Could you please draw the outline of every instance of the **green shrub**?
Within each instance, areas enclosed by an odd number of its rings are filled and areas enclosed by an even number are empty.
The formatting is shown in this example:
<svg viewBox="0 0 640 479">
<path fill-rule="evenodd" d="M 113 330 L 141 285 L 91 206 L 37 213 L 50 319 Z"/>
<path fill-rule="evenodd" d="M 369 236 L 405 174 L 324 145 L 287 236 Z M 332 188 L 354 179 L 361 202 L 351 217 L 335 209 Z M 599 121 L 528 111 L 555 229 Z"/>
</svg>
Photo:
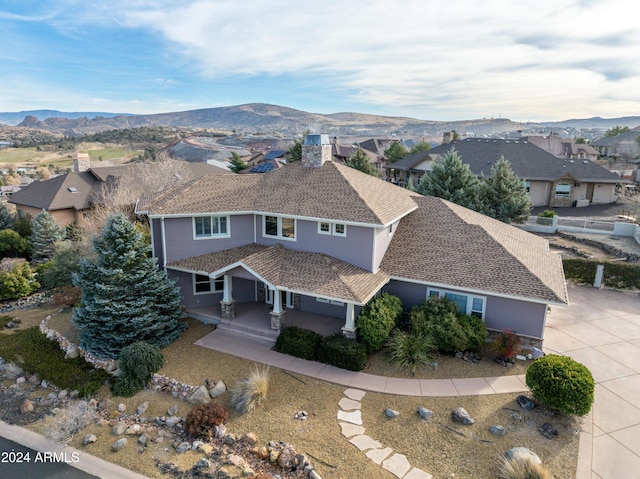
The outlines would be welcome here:
<svg viewBox="0 0 640 479">
<path fill-rule="evenodd" d="M 553 219 L 557 214 L 555 211 L 551 210 L 545 210 L 545 211 L 538 213 L 537 216 L 536 223 L 544 225 L 552 225 L 553 223 Z"/>
<path fill-rule="evenodd" d="M 322 336 L 315 332 L 294 326 L 289 326 L 282 329 L 275 343 L 274 350 L 286 354 L 304 359 L 311 360 L 317 359 L 317 352 Z"/>
<path fill-rule="evenodd" d="M 593 284 L 596 273 L 597 263 L 593 261 L 582 259 L 563 259 L 562 262 L 566 279 L 579 283 L 588 284 Z"/>
<path fill-rule="evenodd" d="M 18 258 L 4 258 L 0 263 L 0 300 L 11 299 L 16 299 L 28 296 L 39 288 L 40 284 L 36 280 L 34 274 L 29 265 L 24 259 Z"/>
<path fill-rule="evenodd" d="M 93 395 L 106 381 L 109 377 L 108 373 L 101 369 L 95 369 L 82 358 L 65 359 L 65 352 L 60 349 L 56 341 L 50 341 L 39 331 L 38 327 L 33 327 L 23 330 L 17 330 L 12 334 L 0 334 L 0 357 L 16 363 L 26 372 L 30 374 L 35 374 L 62 389 L 78 390 L 81 396 Z"/>
<path fill-rule="evenodd" d="M 381 295 L 369 301 L 361 310 L 356 320 L 357 332 L 357 337 L 360 342 L 364 344 L 368 353 L 380 350 L 388 338 L 391 331 L 402 316 L 403 311 L 400 299 L 383 291 Z"/>
<path fill-rule="evenodd" d="M 122 349 L 119 359 L 119 366 L 121 373 L 111 385 L 111 390 L 114 395 L 128 397 L 132 396 L 146 387 L 155 372 L 156 372 L 163 366 L 164 358 L 161 352 L 157 346 L 143 342 L 136 342 Z"/>
<path fill-rule="evenodd" d="M 0 230 L 0 258 L 11 257 L 22 257 L 29 258 L 31 254 L 31 246 L 28 240 L 24 238 L 18 233 L 11 229 Z"/>
<path fill-rule="evenodd" d="M 481 318 L 458 313 L 458 305 L 447 298 L 434 296 L 413 307 L 410 313 L 412 328 L 412 332 L 421 333 L 431 338 L 439 351 L 450 353 L 471 350 L 478 350 L 486 340 L 488 335 L 486 326 Z"/>
<path fill-rule="evenodd" d="M 226 423 L 229 417 L 229 413 L 225 407 L 215 402 L 212 402 L 196 406 L 188 413 L 185 422 L 185 429 L 193 438 L 210 439 L 215 435 L 215 427 Z"/>
<path fill-rule="evenodd" d="M 260 368 L 256 366 L 249 376 L 235 383 L 230 390 L 230 404 L 233 409 L 242 414 L 252 411 L 267 395 L 269 379 L 269 366 Z"/>
<path fill-rule="evenodd" d="M 388 342 L 388 353 L 390 361 L 397 367 L 409 369 L 414 376 L 418 365 L 423 365 L 429 367 L 435 362 L 438 356 L 438 351 L 434 344 L 433 340 L 422 332 L 415 332 L 408 333 L 397 329 L 391 336 Z"/>
<path fill-rule="evenodd" d="M 362 371 L 366 365 L 367 353 L 364 345 L 353 340 L 345 337 L 342 334 L 338 333 L 322 339 L 318 352 L 318 360 L 323 363 L 328 364 L 343 369 L 354 371 Z"/>
<path fill-rule="evenodd" d="M 569 414 L 581 416 L 586 415 L 590 410 L 594 400 L 594 380 L 588 368 L 568 357 L 556 355 L 548 355 L 534 361 L 526 372 L 526 384 L 531 390 L 534 398 L 550 408 Z"/>
<path fill-rule="evenodd" d="M 617 261 L 619 262 L 609 262 L 605 263 L 603 275 L 603 284 L 607 287 L 617 289 L 629 289 L 636 290 L 640 289 L 640 265 L 631 263 L 626 263 Z"/>
</svg>

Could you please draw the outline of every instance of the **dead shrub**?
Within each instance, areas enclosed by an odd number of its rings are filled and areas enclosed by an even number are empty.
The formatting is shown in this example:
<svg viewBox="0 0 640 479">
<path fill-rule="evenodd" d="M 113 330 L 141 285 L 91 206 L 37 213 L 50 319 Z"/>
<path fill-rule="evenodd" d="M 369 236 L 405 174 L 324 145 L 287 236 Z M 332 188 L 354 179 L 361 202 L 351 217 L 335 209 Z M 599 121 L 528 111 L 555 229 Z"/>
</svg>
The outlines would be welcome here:
<svg viewBox="0 0 640 479">
<path fill-rule="evenodd" d="M 45 435 L 50 438 L 65 445 L 71 441 L 76 433 L 80 432 L 95 421 L 97 416 L 96 409 L 90 405 L 87 401 L 82 400 L 72 402 L 69 407 L 61 411 L 58 415 L 58 419 L 47 424 Z"/>
<path fill-rule="evenodd" d="M 192 437 L 206 439 L 212 438 L 215 434 L 215 427 L 224 424 L 228 419 L 229 413 L 225 407 L 215 402 L 211 402 L 195 406 L 188 414 L 185 421 L 185 429 Z"/>
</svg>

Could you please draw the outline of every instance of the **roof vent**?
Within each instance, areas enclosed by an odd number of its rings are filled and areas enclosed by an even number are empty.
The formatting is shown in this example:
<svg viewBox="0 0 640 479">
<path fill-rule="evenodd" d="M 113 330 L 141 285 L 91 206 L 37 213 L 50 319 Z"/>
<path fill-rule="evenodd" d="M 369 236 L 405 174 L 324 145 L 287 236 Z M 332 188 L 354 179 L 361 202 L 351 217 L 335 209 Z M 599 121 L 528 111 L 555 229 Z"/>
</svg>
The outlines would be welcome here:
<svg viewBox="0 0 640 479">
<path fill-rule="evenodd" d="M 78 192 L 77 188 L 72 186 L 67 188 L 69 192 L 73 193 L 77 193 Z"/>
</svg>

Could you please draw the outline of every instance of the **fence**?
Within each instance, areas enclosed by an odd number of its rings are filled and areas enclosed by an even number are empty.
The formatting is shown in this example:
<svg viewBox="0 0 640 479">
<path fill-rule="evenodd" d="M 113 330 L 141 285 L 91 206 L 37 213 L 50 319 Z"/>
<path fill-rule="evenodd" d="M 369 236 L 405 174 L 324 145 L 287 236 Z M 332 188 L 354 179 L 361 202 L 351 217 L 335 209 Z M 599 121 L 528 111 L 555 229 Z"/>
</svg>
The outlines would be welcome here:
<svg viewBox="0 0 640 479">
<path fill-rule="evenodd" d="M 640 226 L 634 223 L 613 221 L 602 221 L 592 220 L 588 218 L 574 217 L 563 217 L 555 216 L 552 218 L 530 216 L 526 223 L 520 226 L 521 228 L 532 232 L 553 234 L 559 231 L 580 233 L 601 234 L 606 234 L 627 237 L 633 237 L 640 245 Z"/>
</svg>

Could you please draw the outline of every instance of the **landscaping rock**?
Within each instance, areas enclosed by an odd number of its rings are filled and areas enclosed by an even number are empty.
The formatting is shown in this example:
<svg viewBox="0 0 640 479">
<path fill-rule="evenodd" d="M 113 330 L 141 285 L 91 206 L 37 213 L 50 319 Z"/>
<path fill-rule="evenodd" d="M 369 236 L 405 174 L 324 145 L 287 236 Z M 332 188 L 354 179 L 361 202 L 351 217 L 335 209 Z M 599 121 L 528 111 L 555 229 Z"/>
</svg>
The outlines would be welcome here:
<svg viewBox="0 0 640 479">
<path fill-rule="evenodd" d="M 79 357 L 79 353 L 78 348 L 75 344 L 70 344 L 66 351 L 65 356 L 65 358 L 70 359 L 74 359 L 78 357 Z"/>
<path fill-rule="evenodd" d="M 225 384 L 221 379 L 214 384 L 214 387 L 208 389 L 209 394 L 211 398 L 214 398 L 219 396 L 225 393 L 227 389 Z"/>
<path fill-rule="evenodd" d="M 40 384 L 43 389 L 47 389 L 49 386 L 48 382 L 44 379 L 43 379 Z"/>
<path fill-rule="evenodd" d="M 136 414 L 141 416 L 142 415 L 145 413 L 148 408 L 149 404 L 148 401 L 146 401 L 141 404 L 137 406 L 136 410 Z"/>
<path fill-rule="evenodd" d="M 141 426 L 138 424 L 134 424 L 134 425 L 127 427 L 126 431 L 125 429 L 125 434 L 128 435 L 134 435 L 138 434 L 141 430 Z"/>
<path fill-rule="evenodd" d="M 398 417 L 400 414 L 400 412 L 389 408 L 386 408 L 384 412 L 385 412 L 386 417 L 390 419 L 394 419 Z"/>
<path fill-rule="evenodd" d="M 122 421 L 118 421 L 113 428 L 112 431 L 114 435 L 120 435 L 124 434 L 128 427 L 126 423 Z"/>
<path fill-rule="evenodd" d="M 541 426 L 539 430 L 543 436 L 547 437 L 548 439 L 552 439 L 556 436 L 558 435 L 558 431 L 555 429 L 553 425 L 547 422 Z"/>
<path fill-rule="evenodd" d="M 433 415 L 433 411 L 423 407 L 418 407 L 418 413 L 419 415 L 422 419 L 427 420 Z"/>
<path fill-rule="evenodd" d="M 516 460 L 521 457 L 526 458 L 530 458 L 533 462 L 537 464 L 541 464 L 542 462 L 537 454 L 525 447 L 515 447 L 505 452 L 505 456 L 508 460 L 512 461 Z"/>
<path fill-rule="evenodd" d="M 16 384 L 21 385 L 21 384 L 25 384 L 27 381 L 26 377 L 25 376 L 21 376 L 16 379 Z"/>
<path fill-rule="evenodd" d="M 27 414 L 34 411 L 34 407 L 33 403 L 28 399 L 25 399 L 22 404 L 20 410 L 21 414 Z"/>
<path fill-rule="evenodd" d="M 203 459 L 198 460 L 192 467 L 193 470 L 198 471 L 202 471 L 210 468 L 212 466 L 211 465 L 210 461 L 205 458 L 201 458 Z"/>
<path fill-rule="evenodd" d="M 112 451 L 116 452 L 121 450 L 125 448 L 128 443 L 127 439 L 125 438 L 119 438 L 112 446 Z"/>
<path fill-rule="evenodd" d="M 191 447 L 189 443 L 187 442 L 183 442 L 179 444 L 175 449 L 177 453 L 181 454 L 191 449 Z"/>
<path fill-rule="evenodd" d="M 89 444 L 94 443 L 97 441 L 97 436 L 96 436 L 93 434 L 86 434 L 83 439 L 82 444 L 85 445 Z"/>
<path fill-rule="evenodd" d="M 5 377 L 9 379 L 14 379 L 24 374 L 23 370 L 18 366 L 13 363 L 9 362 L 2 365 L 2 372 Z"/>
<path fill-rule="evenodd" d="M 212 453 L 214 448 L 213 447 L 211 444 L 205 443 L 203 443 L 198 445 L 198 449 L 197 450 L 207 455 Z"/>
<path fill-rule="evenodd" d="M 531 410 L 535 408 L 535 403 L 531 400 L 525 396 L 521 395 L 520 395 L 518 396 L 517 397 L 517 401 L 521 408 L 525 410 Z"/>
<path fill-rule="evenodd" d="M 117 407 L 118 412 L 122 412 L 121 413 L 126 411 L 126 405 L 123 403 L 119 403 Z"/>
<path fill-rule="evenodd" d="M 454 422 L 465 425 L 470 425 L 475 423 L 475 420 L 471 418 L 467 411 L 461 407 L 456 407 L 451 413 L 451 418 Z"/>
<path fill-rule="evenodd" d="M 167 411 L 167 415 L 172 416 L 173 416 L 177 415 L 178 411 L 178 406 L 176 405 L 172 405 Z"/>
<path fill-rule="evenodd" d="M 496 436 L 504 436 L 506 432 L 504 427 L 499 425 L 494 425 L 489 428 L 489 432 L 492 434 Z"/>
<path fill-rule="evenodd" d="M 208 403 L 211 401 L 211 397 L 206 386 L 202 385 L 189 397 L 188 401 L 190 404 L 197 405 Z"/>
<path fill-rule="evenodd" d="M 169 427 L 172 427 L 178 424 L 182 419 L 180 416 L 171 416 L 165 420 L 165 424 Z"/>
<path fill-rule="evenodd" d="M 225 437 L 226 435 L 227 427 L 223 424 L 219 424 L 221 425 L 216 425 L 214 429 L 214 437 L 220 439 Z"/>
<path fill-rule="evenodd" d="M 142 433 L 138 438 L 137 442 L 142 445 L 145 446 L 146 446 L 149 441 L 149 438 L 147 434 L 146 433 Z"/>
<path fill-rule="evenodd" d="M 64 389 L 60 391 L 57 396 L 58 399 L 65 399 L 69 394 L 68 390 Z"/>
</svg>

